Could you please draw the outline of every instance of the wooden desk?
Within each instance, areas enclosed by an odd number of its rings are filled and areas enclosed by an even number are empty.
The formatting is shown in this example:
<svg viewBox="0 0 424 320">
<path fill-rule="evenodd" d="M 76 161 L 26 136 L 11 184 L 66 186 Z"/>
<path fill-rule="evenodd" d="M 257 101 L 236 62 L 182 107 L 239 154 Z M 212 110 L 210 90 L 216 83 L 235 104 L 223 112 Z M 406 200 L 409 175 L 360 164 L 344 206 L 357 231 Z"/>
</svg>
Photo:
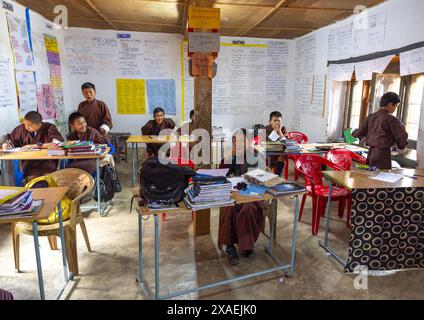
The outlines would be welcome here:
<svg viewBox="0 0 424 320">
<path fill-rule="evenodd" d="M 324 176 L 330 180 L 330 196 L 333 182 L 352 190 L 351 224 L 353 228 L 349 243 L 348 260 L 346 261 L 339 257 L 328 245 L 328 238 L 330 215 L 331 195 L 327 204 L 327 213 L 324 242 L 318 243 L 340 263 L 344 266 L 346 272 L 352 272 L 360 266 L 365 266 L 370 270 L 398 270 L 412 268 L 424 268 L 424 231 L 423 224 L 424 218 L 423 214 L 424 206 L 424 178 L 413 179 L 406 177 L 395 183 L 391 184 L 371 179 L 363 173 L 351 172 L 335 172 L 325 171 Z M 424 175 L 424 170 L 413 170 L 406 169 L 393 172 L 406 175 Z"/>
<path fill-rule="evenodd" d="M 352 145 L 348 145 L 344 143 L 331 143 L 323 144 L 319 143 L 309 144 L 299 144 L 300 148 L 299 152 L 295 153 L 287 153 L 282 151 L 282 147 L 278 148 L 282 145 L 278 143 L 272 143 L 267 142 L 260 145 L 255 146 L 255 149 L 261 152 L 265 153 L 269 155 L 280 155 L 287 156 L 291 154 L 297 155 L 300 154 L 324 154 L 328 152 L 328 150 L 314 150 L 315 148 L 326 147 L 331 147 L 331 149 L 336 149 L 340 148 L 349 150 L 353 152 L 365 152 L 369 150 L 360 146 Z"/>
<path fill-rule="evenodd" d="M 158 215 L 164 212 L 185 213 L 189 213 L 193 212 L 183 204 L 181 208 L 176 210 L 160 211 L 153 212 L 143 207 L 139 207 L 139 198 L 135 197 L 138 220 L 138 237 L 139 241 L 138 260 L 138 271 L 136 277 L 142 289 L 146 292 L 149 297 L 153 296 L 150 291 L 145 282 L 143 274 L 143 243 L 142 230 L 143 216 L 152 214 L 154 216 L 155 260 L 155 288 L 154 299 L 167 299 L 203 290 L 208 289 L 238 281 L 247 279 L 278 271 L 283 271 L 288 270 L 288 276 L 292 276 L 294 272 L 295 259 L 296 254 L 297 227 L 299 211 L 299 205 L 298 194 L 290 195 L 295 197 L 295 208 L 293 225 L 293 236 L 291 246 L 290 263 L 285 265 L 279 263 L 273 253 L 273 236 L 275 232 L 277 209 L 277 198 L 273 198 L 267 193 L 264 198 L 245 197 L 233 192 L 233 197 L 237 203 L 246 203 L 270 199 L 272 199 L 272 213 L 271 230 L 269 240 L 269 245 L 264 249 L 277 265 L 262 271 L 255 272 L 245 275 L 221 281 L 195 288 L 171 293 L 165 296 L 160 296 L 160 280 L 159 257 L 159 220 Z M 133 195 L 137 196 L 139 192 L 138 188 L 132 188 Z"/>
<path fill-rule="evenodd" d="M 4 173 L 4 166 L 3 161 L 19 160 L 19 161 L 42 160 L 84 160 L 91 159 L 96 160 L 96 176 L 100 178 L 100 159 L 102 155 L 92 155 L 70 156 L 49 156 L 47 148 L 39 151 L 18 152 L 8 153 L 0 151 L 0 163 L 2 174 Z M 96 199 L 101 199 L 100 188 L 100 179 L 96 179 L 98 198 Z M 102 216 L 101 201 L 98 201 L 97 206 L 98 213 Z M 2 183 L 5 184 L 4 178 L 4 174 Z"/>
<path fill-rule="evenodd" d="M 33 200 L 44 200 L 43 204 L 38 213 L 30 217 L 0 218 L 0 224 L 23 222 L 32 222 L 33 228 L 33 234 L 35 251 L 37 268 L 39 286 L 40 296 L 41 300 L 45 300 L 44 284 L 42 270 L 38 236 L 38 219 L 47 219 L 54 209 L 59 205 L 59 213 L 58 211 L 59 218 L 61 242 L 62 257 L 65 279 L 65 285 L 57 297 L 59 298 L 68 282 L 72 277 L 68 272 L 66 257 L 66 250 L 62 214 L 62 209 L 60 206 L 60 201 L 66 194 L 69 188 L 65 187 L 57 187 L 59 188 L 33 189 Z"/>
</svg>

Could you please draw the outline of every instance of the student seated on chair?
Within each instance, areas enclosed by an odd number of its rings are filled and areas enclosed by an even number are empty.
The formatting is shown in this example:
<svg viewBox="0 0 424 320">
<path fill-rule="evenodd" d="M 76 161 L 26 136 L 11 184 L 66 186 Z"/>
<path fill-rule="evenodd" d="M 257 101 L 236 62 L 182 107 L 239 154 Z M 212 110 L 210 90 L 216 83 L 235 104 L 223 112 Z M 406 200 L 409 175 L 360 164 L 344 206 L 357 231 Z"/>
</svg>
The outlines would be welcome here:
<svg viewBox="0 0 424 320">
<path fill-rule="evenodd" d="M 94 84 L 88 82 L 83 84 L 81 88 L 85 101 L 81 102 L 78 107 L 78 112 L 83 115 L 88 126 L 97 130 L 103 135 L 108 135 L 113 126 L 112 122 L 112 118 L 108 106 L 104 102 L 96 99 L 96 89 Z"/>
<path fill-rule="evenodd" d="M 238 244 L 238 249 L 242 256 L 248 258 L 255 258 L 255 252 L 254 246 L 263 227 L 264 221 L 263 206 L 266 204 L 262 201 L 243 204 L 236 204 L 235 206 L 225 208 L 223 217 L 220 222 L 219 231 L 219 243 L 225 245 L 229 264 L 234 265 L 239 264 L 239 256 L 235 244 Z M 246 133 L 246 129 L 240 129 L 232 138 L 232 157 L 230 161 L 225 161 L 219 168 L 229 168 L 228 176 L 240 176 L 246 173 L 250 167 L 256 167 L 256 165 L 249 165 L 247 162 Z M 244 163 L 239 164 L 240 159 L 244 159 Z"/>
<path fill-rule="evenodd" d="M 365 138 L 365 143 L 370 147 L 367 160 L 368 165 L 377 167 L 379 169 L 392 169 L 391 155 L 392 149 L 395 146 L 400 153 L 404 153 L 408 144 L 408 135 L 402 122 L 396 117 L 392 115 L 396 110 L 400 103 L 399 95 L 393 92 L 388 92 L 381 97 L 380 104 L 380 110 L 368 116 L 363 126 L 352 133 L 352 136 L 361 139 Z"/>
<path fill-rule="evenodd" d="M 175 122 L 169 118 L 165 118 L 165 111 L 159 107 L 154 109 L 153 114 L 154 119 L 147 122 L 141 129 L 142 135 L 147 135 L 158 136 L 162 130 L 169 129 L 171 133 L 175 127 Z M 146 150 L 149 157 L 153 156 L 157 156 L 159 150 L 163 144 L 147 144 Z"/>
<path fill-rule="evenodd" d="M 275 111 L 270 114 L 269 123 L 266 127 L 266 131 L 267 141 L 273 141 L 269 137 L 274 131 L 278 136 L 280 141 L 287 138 L 287 132 L 286 128 L 282 125 L 282 115 L 279 111 Z M 276 175 L 281 176 L 285 164 L 285 160 L 284 156 L 271 156 L 269 165 L 272 169 L 276 168 Z"/>
<path fill-rule="evenodd" d="M 46 149 L 51 143 L 58 143 L 64 141 L 62 136 L 54 124 L 42 122 L 42 117 L 40 113 L 33 111 L 26 113 L 24 119 L 24 123 L 15 128 L 11 133 L 7 135 L 7 141 L 2 146 L 3 149 L 8 149 L 20 147 L 26 150 L 40 148 Z M 22 161 L 24 176 L 27 182 L 28 182 L 37 177 L 45 175 L 56 171 L 58 164 L 58 160 L 31 160 L 31 161 Z"/>
<path fill-rule="evenodd" d="M 67 135 L 67 139 L 69 142 L 80 141 L 91 141 L 95 144 L 106 144 L 110 143 L 108 137 L 103 135 L 95 129 L 88 126 L 84 116 L 78 112 L 73 112 L 69 117 L 69 124 L 73 131 Z M 72 160 L 69 166 L 71 168 L 78 168 L 86 171 L 91 174 L 96 171 L 96 159 L 87 159 L 85 160 Z"/>
</svg>

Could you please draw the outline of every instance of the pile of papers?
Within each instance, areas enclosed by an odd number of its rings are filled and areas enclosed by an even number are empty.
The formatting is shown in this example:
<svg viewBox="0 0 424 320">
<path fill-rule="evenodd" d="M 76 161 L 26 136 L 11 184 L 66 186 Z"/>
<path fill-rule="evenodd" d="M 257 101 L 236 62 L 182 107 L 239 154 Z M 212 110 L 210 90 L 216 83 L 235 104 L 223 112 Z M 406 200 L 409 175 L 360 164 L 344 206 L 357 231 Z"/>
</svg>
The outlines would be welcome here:
<svg viewBox="0 0 424 320">
<path fill-rule="evenodd" d="M 257 169 L 244 174 L 244 178 L 248 183 L 253 184 L 260 185 L 268 187 L 271 187 L 284 182 L 286 181 L 284 180 L 275 174 L 270 172 L 266 172 L 266 171 L 259 169 Z"/>
<path fill-rule="evenodd" d="M 42 200 L 34 201 L 32 197 L 32 191 L 24 191 L 20 192 L 12 198 L 8 200 L 0 205 L 0 218 L 9 218 L 18 216 L 21 217 L 30 216 L 36 213 L 42 204 Z"/>
<path fill-rule="evenodd" d="M 186 196 L 184 200 L 187 207 L 195 211 L 216 207 L 222 207 L 235 205 L 231 195 L 232 187 L 231 182 L 224 176 L 214 176 L 203 174 L 199 174 L 193 177 L 193 183 L 185 190 Z"/>
</svg>

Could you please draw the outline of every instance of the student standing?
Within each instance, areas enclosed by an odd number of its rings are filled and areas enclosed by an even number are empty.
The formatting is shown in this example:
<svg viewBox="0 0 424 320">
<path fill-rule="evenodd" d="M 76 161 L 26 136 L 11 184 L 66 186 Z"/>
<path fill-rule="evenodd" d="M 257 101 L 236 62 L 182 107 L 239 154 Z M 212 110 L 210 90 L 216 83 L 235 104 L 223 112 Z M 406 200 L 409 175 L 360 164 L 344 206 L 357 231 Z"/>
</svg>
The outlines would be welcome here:
<svg viewBox="0 0 424 320">
<path fill-rule="evenodd" d="M 398 118 L 392 115 L 396 110 L 400 103 L 399 95 L 393 92 L 388 92 L 381 97 L 380 104 L 380 109 L 376 112 L 368 116 L 363 126 L 352 133 L 352 136 L 361 139 L 365 138 L 365 142 L 369 147 L 367 162 L 370 166 L 374 166 L 380 169 L 391 169 L 391 153 L 394 146 L 398 149 L 396 150 L 403 152 L 408 144 L 408 134 L 406 131 L 404 126 Z"/>
<path fill-rule="evenodd" d="M 109 109 L 106 104 L 102 101 L 96 99 L 96 89 L 94 84 L 88 82 L 83 84 L 81 88 L 83 96 L 86 100 L 80 103 L 78 107 L 78 112 L 82 114 L 86 121 L 88 126 L 95 129 L 104 135 L 107 135 L 113 126 L 112 119 Z"/>
<path fill-rule="evenodd" d="M 24 123 L 15 128 L 11 133 L 7 135 L 8 141 L 2 145 L 3 150 L 19 147 L 26 149 L 37 148 L 47 148 L 50 143 L 58 143 L 64 141 L 62 136 L 54 124 L 42 122 L 42 117 L 40 113 L 33 111 L 26 113 L 24 119 Z M 28 182 L 37 177 L 52 173 L 57 170 L 58 161 L 54 160 L 37 160 L 35 161 L 23 161 L 23 166 L 24 176 L 27 182 Z"/>
<path fill-rule="evenodd" d="M 68 135 L 67 138 L 68 141 L 91 141 L 95 144 L 105 144 L 110 143 L 108 137 L 101 134 L 95 129 L 88 126 L 85 118 L 80 112 L 74 112 L 69 117 L 69 124 L 72 128 L 73 132 Z M 68 167 L 73 168 L 78 168 L 86 171 L 91 174 L 96 171 L 96 159 L 85 159 L 83 160 L 73 160 Z"/>
<path fill-rule="evenodd" d="M 165 111 L 159 107 L 154 109 L 153 114 L 154 119 L 147 122 L 141 129 L 142 135 L 149 135 L 158 136 L 162 130 L 169 129 L 172 131 L 175 127 L 175 122 L 171 119 L 165 117 Z M 147 152 L 149 157 L 153 156 L 157 156 L 159 150 L 163 144 L 147 144 Z"/>
<path fill-rule="evenodd" d="M 280 141 L 287 138 L 287 132 L 286 128 L 282 125 L 282 115 L 279 111 L 275 111 L 270 114 L 269 123 L 266 127 L 267 142 L 272 140 L 268 137 L 274 132 L 278 136 L 278 140 Z M 285 164 L 285 160 L 284 156 L 270 156 L 270 162 L 269 166 L 276 169 L 276 175 L 281 176 Z"/>
</svg>

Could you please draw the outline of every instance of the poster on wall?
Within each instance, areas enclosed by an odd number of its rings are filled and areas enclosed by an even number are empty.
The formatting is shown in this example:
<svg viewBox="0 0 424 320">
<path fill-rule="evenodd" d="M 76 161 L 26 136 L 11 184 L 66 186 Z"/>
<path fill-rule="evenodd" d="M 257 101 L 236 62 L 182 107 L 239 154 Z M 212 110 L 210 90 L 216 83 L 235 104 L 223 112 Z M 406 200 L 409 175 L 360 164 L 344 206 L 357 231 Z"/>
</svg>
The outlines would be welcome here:
<svg viewBox="0 0 424 320">
<path fill-rule="evenodd" d="M 23 20 L 11 15 L 7 15 L 11 45 L 13 50 L 15 65 L 15 70 L 26 71 L 35 71 L 35 67 L 31 50 L 26 20 Z"/>
<path fill-rule="evenodd" d="M 19 104 L 20 116 L 24 118 L 25 114 L 31 111 L 37 111 L 37 101 L 36 88 L 34 76 L 34 72 L 20 71 L 16 71 L 16 79 L 18 90 L 19 100 Z"/>
<path fill-rule="evenodd" d="M 173 79 L 165 80 L 147 80 L 147 91 L 149 108 L 150 114 L 157 107 L 164 109 L 166 115 L 176 115 L 176 95 L 175 82 Z"/>
<path fill-rule="evenodd" d="M 116 79 L 117 108 L 118 114 L 126 115 L 139 114 L 146 114 L 146 104 L 145 93 L 146 81 L 142 79 Z"/>
<path fill-rule="evenodd" d="M 42 116 L 43 120 L 55 120 L 56 118 L 55 100 L 53 87 L 48 84 L 43 84 L 41 85 L 37 85 L 37 99 L 38 111 Z"/>
<path fill-rule="evenodd" d="M 38 85 L 43 84 L 49 84 L 50 80 L 49 63 L 47 59 L 47 53 L 43 35 L 32 32 L 32 42 L 34 58 L 35 66 L 36 77 L 36 81 Z"/>
<path fill-rule="evenodd" d="M 7 108 L 15 106 L 15 104 L 12 97 L 13 97 L 12 90 L 16 90 L 14 84 L 12 84 L 10 75 L 11 67 L 11 63 L 10 59 L 0 59 L 0 84 L 1 82 L 0 89 L 0 108 Z"/>
</svg>

